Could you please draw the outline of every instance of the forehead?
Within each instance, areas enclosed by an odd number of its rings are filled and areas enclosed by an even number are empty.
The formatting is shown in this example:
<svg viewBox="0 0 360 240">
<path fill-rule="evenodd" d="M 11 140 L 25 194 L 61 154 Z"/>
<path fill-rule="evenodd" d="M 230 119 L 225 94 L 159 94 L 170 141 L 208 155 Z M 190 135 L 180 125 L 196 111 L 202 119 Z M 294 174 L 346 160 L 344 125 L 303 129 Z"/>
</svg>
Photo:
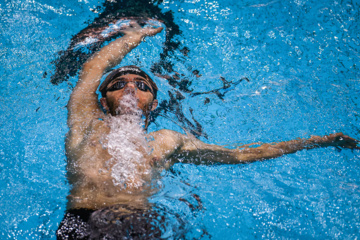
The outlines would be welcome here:
<svg viewBox="0 0 360 240">
<path fill-rule="evenodd" d="M 139 75 L 133 74 L 124 74 L 126 75 L 122 75 L 115 78 L 114 80 L 129 80 L 127 81 L 134 80 L 139 80 L 143 81 L 147 80 L 143 77 Z"/>
</svg>

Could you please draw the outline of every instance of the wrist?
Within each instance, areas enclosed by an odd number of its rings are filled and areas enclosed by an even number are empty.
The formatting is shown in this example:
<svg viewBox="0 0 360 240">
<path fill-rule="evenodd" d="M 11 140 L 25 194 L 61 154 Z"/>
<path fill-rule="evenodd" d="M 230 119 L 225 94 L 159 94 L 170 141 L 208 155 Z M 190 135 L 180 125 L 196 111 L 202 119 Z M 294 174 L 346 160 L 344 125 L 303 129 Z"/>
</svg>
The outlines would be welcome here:
<svg viewBox="0 0 360 240">
<path fill-rule="evenodd" d="M 147 36 L 143 34 L 138 32 L 129 32 L 131 33 L 126 33 L 123 37 L 130 39 L 134 42 L 137 42 L 139 43 Z"/>
<path fill-rule="evenodd" d="M 309 149 L 313 148 L 322 147 L 326 146 L 328 143 L 328 141 L 322 137 L 316 136 L 312 136 L 310 139 L 306 140 L 306 147 Z"/>
</svg>

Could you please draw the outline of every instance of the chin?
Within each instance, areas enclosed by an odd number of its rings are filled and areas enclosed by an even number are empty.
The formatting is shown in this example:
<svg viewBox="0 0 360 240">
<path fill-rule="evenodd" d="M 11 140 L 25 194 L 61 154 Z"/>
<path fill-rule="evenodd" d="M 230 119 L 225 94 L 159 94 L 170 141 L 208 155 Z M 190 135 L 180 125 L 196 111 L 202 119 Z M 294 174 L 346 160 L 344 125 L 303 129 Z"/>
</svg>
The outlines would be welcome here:
<svg viewBox="0 0 360 240">
<path fill-rule="evenodd" d="M 140 109 L 136 108 L 132 108 L 126 107 L 127 108 L 117 109 L 114 111 L 112 113 L 113 116 L 130 115 L 136 115 L 140 116 L 142 115 L 142 111 Z"/>
</svg>

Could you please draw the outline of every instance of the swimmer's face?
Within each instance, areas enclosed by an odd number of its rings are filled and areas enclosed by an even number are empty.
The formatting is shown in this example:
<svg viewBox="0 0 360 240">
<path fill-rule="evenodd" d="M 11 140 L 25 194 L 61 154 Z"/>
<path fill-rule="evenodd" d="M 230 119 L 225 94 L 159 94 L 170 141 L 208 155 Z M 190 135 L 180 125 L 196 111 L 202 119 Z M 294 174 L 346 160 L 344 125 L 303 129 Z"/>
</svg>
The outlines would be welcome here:
<svg viewBox="0 0 360 240">
<path fill-rule="evenodd" d="M 138 75 L 132 74 L 127 74 L 115 79 L 107 85 L 107 89 L 111 90 L 106 92 L 106 98 L 101 98 L 100 101 L 103 107 L 112 115 L 125 114 L 122 112 L 118 112 L 117 109 L 119 109 L 120 102 L 125 95 L 130 95 L 134 97 L 137 101 L 137 106 L 143 113 L 146 116 L 153 110 L 155 109 L 158 103 L 151 92 L 150 87 L 146 82 L 144 78 Z"/>
</svg>

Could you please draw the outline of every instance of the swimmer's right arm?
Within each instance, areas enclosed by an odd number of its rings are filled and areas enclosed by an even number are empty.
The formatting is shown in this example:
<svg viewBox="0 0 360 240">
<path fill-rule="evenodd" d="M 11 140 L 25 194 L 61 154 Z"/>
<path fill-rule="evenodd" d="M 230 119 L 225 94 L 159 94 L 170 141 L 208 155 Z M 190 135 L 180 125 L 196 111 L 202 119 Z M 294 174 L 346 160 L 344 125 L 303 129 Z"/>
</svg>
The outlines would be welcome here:
<svg viewBox="0 0 360 240">
<path fill-rule="evenodd" d="M 162 28 L 152 28 L 148 27 L 144 28 L 140 27 L 138 23 L 134 21 L 131 21 L 129 26 L 118 31 L 124 33 L 123 37 L 119 38 L 105 46 L 98 52 L 93 55 L 83 66 L 77 84 L 72 93 L 68 105 L 68 125 L 70 129 L 70 133 L 75 145 L 81 141 L 87 128 L 92 120 L 105 117 L 98 104 L 98 98 L 96 91 L 100 83 L 100 80 L 105 71 L 112 68 L 120 63 L 123 58 L 133 49 L 137 47 L 146 36 L 153 36 L 162 31 Z"/>
</svg>

